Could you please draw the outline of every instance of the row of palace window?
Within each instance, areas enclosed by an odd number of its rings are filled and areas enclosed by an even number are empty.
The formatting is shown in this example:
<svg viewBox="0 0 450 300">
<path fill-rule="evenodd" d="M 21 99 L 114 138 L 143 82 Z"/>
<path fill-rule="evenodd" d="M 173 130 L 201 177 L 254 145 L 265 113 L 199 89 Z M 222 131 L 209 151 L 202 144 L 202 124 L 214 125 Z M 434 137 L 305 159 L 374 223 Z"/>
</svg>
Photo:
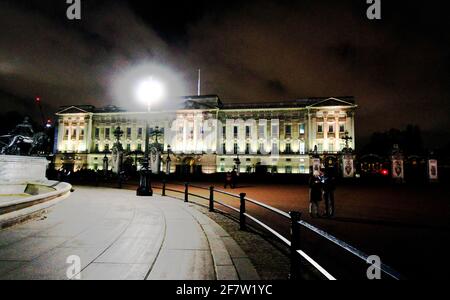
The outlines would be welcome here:
<svg viewBox="0 0 450 300">
<path fill-rule="evenodd" d="M 286 125 L 285 128 L 285 136 L 289 137 L 292 136 L 292 125 Z M 235 139 L 238 139 L 239 135 L 239 126 L 234 126 L 233 129 L 233 135 Z M 245 135 L 247 139 L 251 138 L 251 126 L 246 126 L 245 129 Z M 299 133 L 300 135 L 304 135 L 306 133 L 305 124 L 299 124 Z M 265 136 L 266 126 L 262 125 L 260 126 L 259 127 L 259 136 Z M 223 136 L 226 137 L 227 135 L 227 128 L 225 125 L 223 128 Z"/>
<path fill-rule="evenodd" d="M 104 128 L 104 131 L 99 128 L 95 128 L 95 139 L 99 140 L 101 135 L 104 134 L 104 138 L 108 140 L 111 136 L 111 128 Z M 285 125 L 285 137 L 292 137 L 292 125 Z M 143 139 L 144 128 L 137 128 L 137 139 Z M 245 130 L 245 134 L 246 138 L 251 138 L 251 126 L 246 126 Z M 299 124 L 299 134 L 303 135 L 306 133 L 305 124 Z M 132 138 L 132 128 L 127 128 L 125 134 L 125 138 L 130 139 Z M 234 126 L 233 130 L 234 138 L 237 139 L 239 135 L 239 126 Z M 335 133 L 335 124 L 329 124 L 328 133 Z M 323 124 L 318 124 L 317 131 L 319 133 L 324 133 L 324 129 Z M 340 133 L 345 133 L 345 125 L 340 123 L 339 130 Z M 265 136 L 265 126 L 260 126 L 260 136 Z M 81 129 L 79 137 L 80 140 L 84 139 L 84 129 Z M 77 136 L 77 129 L 73 129 L 72 134 L 72 140 Z M 223 128 L 223 136 L 226 137 L 227 129 L 225 125 Z M 66 129 L 65 138 L 68 139 L 69 135 L 69 129 Z"/>
<path fill-rule="evenodd" d="M 335 133 L 335 124 L 329 124 L 328 131 L 328 133 Z M 324 125 L 322 124 L 318 124 L 317 131 L 319 133 L 324 133 Z M 344 124 L 340 124 L 339 127 L 339 132 L 341 133 L 345 133 L 346 129 Z"/>
<path fill-rule="evenodd" d="M 277 166 L 273 166 L 267 170 L 269 172 L 273 174 L 277 174 L 279 172 L 279 168 Z M 293 172 L 293 167 L 291 166 L 285 166 L 284 169 L 284 173 L 287 174 L 292 174 Z M 255 168 L 252 166 L 246 166 L 246 173 L 250 174 L 254 172 L 255 172 Z M 300 165 L 299 169 L 299 173 L 304 174 L 306 170 L 306 166 L 304 165 Z M 226 168 L 224 164 L 221 164 L 220 167 L 220 172 L 224 173 L 225 171 L 226 173 Z"/>
<path fill-rule="evenodd" d="M 69 135 L 71 132 L 71 139 L 73 140 L 77 139 L 77 136 L 78 130 L 74 128 L 75 129 L 69 130 L 71 129 L 66 129 L 65 131 L 64 138 L 65 140 L 69 139 Z M 78 136 L 78 140 L 83 140 L 84 138 L 84 129 L 80 129 L 80 134 Z"/>
<path fill-rule="evenodd" d="M 317 148 L 319 153 L 326 152 L 334 153 L 335 152 L 342 151 L 345 147 L 345 143 L 341 142 L 338 150 L 335 145 L 331 143 L 326 148 L 323 143 L 318 143 Z M 285 150 L 280 152 L 280 154 L 292 155 L 295 154 L 306 155 L 306 147 L 305 143 L 300 143 L 299 151 L 293 151 L 290 143 L 285 144 Z M 232 154 L 237 155 L 242 153 L 239 144 L 235 143 Z M 265 145 L 264 143 L 260 143 L 257 153 L 259 156 L 263 153 L 268 153 L 264 151 Z M 251 155 L 251 144 L 247 143 L 245 150 L 245 155 Z M 279 152 L 279 145 L 274 142 L 271 153 L 275 153 Z M 223 153 L 228 154 L 227 148 L 225 143 L 222 145 L 223 149 Z"/>
<path fill-rule="evenodd" d="M 286 143 L 285 150 L 280 154 L 296 154 L 305 155 L 306 153 L 306 147 L 305 143 L 300 143 L 300 150 L 296 152 L 292 150 L 292 145 L 288 143 L 287 145 Z M 263 154 L 261 153 L 266 153 L 265 148 L 265 144 L 260 142 L 259 147 L 257 153 L 259 155 Z M 234 145 L 233 152 L 234 155 L 237 155 L 241 153 L 239 144 L 235 143 Z M 246 146 L 245 151 L 245 155 L 250 155 L 251 153 L 251 144 L 247 143 Z M 272 148 L 272 152 L 275 152 L 273 153 L 279 152 L 279 145 L 274 143 Z M 227 148 L 225 143 L 222 145 L 223 149 L 222 148 L 223 153 L 228 154 Z"/>
<path fill-rule="evenodd" d="M 111 132 L 112 134 L 111 128 L 104 128 L 104 130 L 101 130 L 101 128 L 95 128 L 95 139 L 99 140 L 101 136 L 108 140 L 109 139 L 111 138 Z M 131 139 L 132 137 L 132 128 L 126 128 L 125 132 L 124 133 L 126 139 Z M 137 131 L 137 138 L 142 140 L 144 132 L 144 128 L 138 128 Z"/>
<path fill-rule="evenodd" d="M 293 129 L 292 125 L 285 125 L 284 131 L 285 135 L 285 137 L 291 137 L 293 133 L 292 129 Z M 299 124 L 299 131 L 298 131 L 300 135 L 304 135 L 306 132 L 305 124 Z M 237 139 L 239 136 L 239 128 L 238 126 L 234 126 L 233 131 L 234 138 Z M 328 133 L 335 133 L 336 129 L 335 124 L 329 124 L 328 131 Z M 246 138 L 251 138 L 251 128 L 250 126 L 246 126 L 246 130 L 245 134 Z M 322 124 L 318 124 L 317 131 L 319 133 L 324 133 L 324 125 Z M 259 135 L 261 136 L 265 136 L 265 126 L 260 126 Z M 346 129 L 344 124 L 340 124 L 339 127 L 339 132 L 341 133 L 345 133 Z M 223 136 L 226 137 L 227 129 L 226 125 L 223 128 Z"/>
<path fill-rule="evenodd" d="M 111 148 L 109 144 L 105 144 L 104 146 L 104 150 L 102 150 L 108 152 L 112 149 Z M 142 144 L 137 144 L 137 146 L 136 151 L 141 152 L 143 151 L 143 147 Z M 126 144 L 125 149 L 125 151 L 130 152 L 131 152 L 131 144 Z M 94 152 L 96 153 L 100 153 L 99 144 L 95 144 L 95 148 Z"/>
</svg>

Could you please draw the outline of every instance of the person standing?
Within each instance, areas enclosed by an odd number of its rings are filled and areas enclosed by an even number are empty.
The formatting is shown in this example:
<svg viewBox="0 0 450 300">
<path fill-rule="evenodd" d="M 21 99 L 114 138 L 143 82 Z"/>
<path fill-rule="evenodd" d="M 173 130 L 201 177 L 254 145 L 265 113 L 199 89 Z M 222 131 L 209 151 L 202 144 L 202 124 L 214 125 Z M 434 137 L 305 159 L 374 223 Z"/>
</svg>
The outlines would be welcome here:
<svg viewBox="0 0 450 300">
<path fill-rule="evenodd" d="M 237 187 L 237 180 L 238 176 L 236 168 L 234 169 L 233 170 L 231 174 L 232 175 L 232 179 L 231 188 L 234 189 Z"/>
<path fill-rule="evenodd" d="M 326 208 L 325 217 L 334 217 L 335 213 L 335 192 L 336 188 L 335 179 L 332 172 L 333 171 L 327 170 L 324 175 L 323 182 L 323 195 L 325 203 Z"/>
<path fill-rule="evenodd" d="M 225 183 L 224 187 L 226 190 L 228 186 L 232 187 L 232 174 L 231 172 L 227 172 L 226 175 L 225 179 Z"/>
<path fill-rule="evenodd" d="M 322 199 L 322 181 L 319 172 L 316 172 L 311 176 L 309 184 L 310 190 L 310 207 L 309 211 L 311 217 L 319 217 L 319 204 Z"/>
</svg>

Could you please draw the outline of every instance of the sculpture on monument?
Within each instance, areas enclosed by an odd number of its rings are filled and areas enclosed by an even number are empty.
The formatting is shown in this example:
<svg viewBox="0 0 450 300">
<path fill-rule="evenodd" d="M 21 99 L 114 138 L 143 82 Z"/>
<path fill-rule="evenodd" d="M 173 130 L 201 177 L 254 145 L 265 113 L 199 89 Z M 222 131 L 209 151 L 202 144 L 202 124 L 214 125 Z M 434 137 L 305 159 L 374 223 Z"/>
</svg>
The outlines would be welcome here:
<svg viewBox="0 0 450 300">
<path fill-rule="evenodd" d="M 31 124 L 28 117 L 26 117 L 23 122 L 17 125 L 13 131 L 11 131 L 9 135 L 0 136 L 0 154 L 7 155 L 31 156 L 38 155 L 44 155 L 48 154 L 48 146 L 50 143 L 50 139 L 46 133 L 42 132 L 35 133 Z"/>
<path fill-rule="evenodd" d="M 164 135 L 164 131 L 158 127 L 156 127 L 151 133 L 150 135 L 153 140 L 154 138 L 154 143 L 151 144 L 150 149 L 150 162 L 151 170 L 153 174 L 159 174 L 161 170 L 161 157 L 163 149 L 163 145 L 159 143 L 159 138 Z"/>
</svg>

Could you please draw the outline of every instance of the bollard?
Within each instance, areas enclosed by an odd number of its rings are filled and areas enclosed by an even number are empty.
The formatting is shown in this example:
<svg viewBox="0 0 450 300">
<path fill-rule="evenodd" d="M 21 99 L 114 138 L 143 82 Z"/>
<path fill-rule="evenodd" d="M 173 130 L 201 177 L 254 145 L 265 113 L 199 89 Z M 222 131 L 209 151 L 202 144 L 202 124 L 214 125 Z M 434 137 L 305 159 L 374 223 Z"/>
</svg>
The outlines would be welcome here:
<svg viewBox="0 0 450 300">
<path fill-rule="evenodd" d="M 163 181 L 162 196 L 165 197 L 166 195 L 166 182 L 164 179 Z"/>
<path fill-rule="evenodd" d="M 211 186 L 210 189 L 210 193 L 209 206 L 209 210 L 210 212 L 214 212 L 214 186 Z"/>
<path fill-rule="evenodd" d="M 297 251 L 300 250 L 300 229 L 301 225 L 298 223 L 301 219 L 301 212 L 290 212 L 291 220 L 291 244 L 290 255 L 291 263 L 290 280 L 301 280 L 301 258 Z"/>
<path fill-rule="evenodd" d="M 245 217 L 246 211 L 246 201 L 245 199 L 246 195 L 245 193 L 241 193 L 240 196 L 240 230 L 244 230 L 243 231 L 247 229 L 246 226 L 246 215 Z"/>
<path fill-rule="evenodd" d="M 185 198 L 184 202 L 187 203 L 189 202 L 189 184 L 187 183 L 185 183 Z"/>
</svg>

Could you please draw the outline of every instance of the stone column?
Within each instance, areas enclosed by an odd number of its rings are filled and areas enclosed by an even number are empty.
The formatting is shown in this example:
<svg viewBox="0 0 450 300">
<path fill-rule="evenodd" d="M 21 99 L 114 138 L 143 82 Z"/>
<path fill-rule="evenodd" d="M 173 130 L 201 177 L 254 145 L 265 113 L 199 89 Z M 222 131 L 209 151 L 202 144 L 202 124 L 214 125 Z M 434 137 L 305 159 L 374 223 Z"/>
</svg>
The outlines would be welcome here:
<svg viewBox="0 0 450 300">
<path fill-rule="evenodd" d="M 65 147 L 65 143 L 64 138 L 66 129 L 64 125 L 64 120 L 60 117 L 58 124 L 58 135 L 57 148 L 57 152 L 63 152 Z"/>
<path fill-rule="evenodd" d="M 335 119 L 335 151 L 338 152 L 340 151 L 340 133 L 341 135 L 340 130 L 339 115 L 338 113 Z"/>
</svg>

